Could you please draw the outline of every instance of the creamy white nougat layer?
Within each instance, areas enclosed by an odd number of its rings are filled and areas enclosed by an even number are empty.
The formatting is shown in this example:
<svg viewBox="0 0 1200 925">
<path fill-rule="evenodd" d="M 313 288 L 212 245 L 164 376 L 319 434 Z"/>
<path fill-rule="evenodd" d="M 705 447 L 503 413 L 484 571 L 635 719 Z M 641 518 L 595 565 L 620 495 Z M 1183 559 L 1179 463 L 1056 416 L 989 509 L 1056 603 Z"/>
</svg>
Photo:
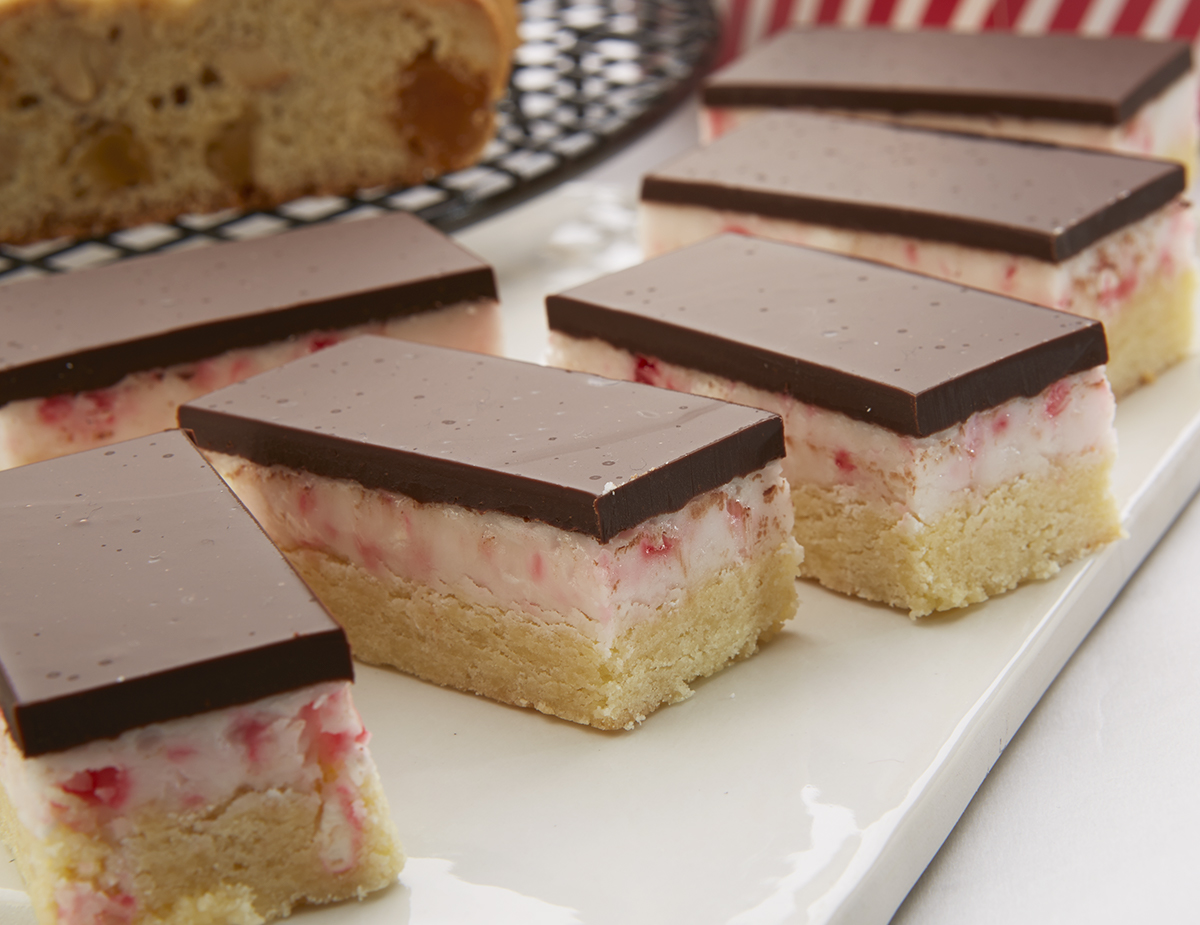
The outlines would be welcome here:
<svg viewBox="0 0 1200 925">
<path fill-rule="evenodd" d="M 83 392 L 9 402 L 0 407 L 0 470 L 138 437 L 175 427 L 177 407 L 198 397 L 355 336 L 373 334 L 422 343 L 488 353 L 499 352 L 499 315 L 496 300 L 482 299 L 386 321 L 346 328 L 311 332 L 258 347 L 234 349 L 199 361 L 132 373 L 110 387 Z"/>
<path fill-rule="evenodd" d="M 1193 270 L 1195 259 L 1192 209 L 1184 200 L 1176 200 L 1145 218 L 1106 236 L 1058 265 L 1034 258 L 950 243 L 855 230 L 701 207 L 642 201 L 640 210 L 642 243 L 646 258 L 657 256 L 725 232 L 736 232 L 861 258 L 1103 321 L 1112 321 L 1145 287 L 1182 278 Z"/>
<path fill-rule="evenodd" d="M 901 125 L 1039 142 L 1175 160 L 1186 165 L 1191 181 L 1195 180 L 1197 149 L 1200 139 L 1197 124 L 1196 102 L 1200 87 L 1196 72 L 1189 72 L 1140 109 L 1132 118 L 1117 126 L 1047 119 L 981 115 L 977 116 L 929 112 L 897 113 L 876 110 L 796 109 L 830 115 L 870 119 Z M 708 143 L 769 110 L 763 107 L 703 107 L 700 116 L 701 141 Z"/>
<path fill-rule="evenodd" d="M 390 576 L 416 581 L 469 602 L 516 610 L 544 623 L 567 623 L 604 646 L 666 604 L 682 600 L 687 590 L 728 568 L 758 559 L 792 540 L 793 512 L 779 461 L 696 497 L 681 511 L 652 518 L 605 543 L 586 535 L 501 513 L 472 511 L 455 505 L 423 503 L 393 492 L 367 489 L 353 481 L 327 478 L 282 467 L 263 467 L 234 456 L 208 452 L 209 459 L 282 550 L 316 549 L 361 567 L 384 581 Z"/>
<path fill-rule="evenodd" d="M 1023 475 L 1044 474 L 1055 462 L 1095 452 L 1112 458 L 1116 448 L 1114 400 L 1102 367 L 1065 377 L 1032 398 L 1019 397 L 970 416 L 966 421 L 925 437 L 908 436 L 777 393 L 620 349 L 597 339 L 579 339 L 551 331 L 551 365 L 718 398 L 775 412 L 783 418 L 787 445 L 784 473 L 790 485 L 853 486 L 862 498 L 892 506 L 898 519 L 907 515 L 929 524 L 970 492 L 982 498 L 997 487 Z"/>
<path fill-rule="evenodd" d="M 113 739 L 97 740 L 68 750 L 27 758 L 20 753 L 0 720 L 0 780 L 21 824 L 37 839 L 51 838 L 57 827 L 118 840 L 131 833 L 139 813 L 178 814 L 220 806 L 246 792 L 288 791 L 319 794 L 322 802 L 321 821 L 317 836 L 322 863 L 331 874 L 352 869 L 358 864 L 366 813 L 359 793 L 376 771 L 366 746 L 369 737 L 354 707 L 348 682 L 327 682 L 237 706 L 132 729 Z"/>
</svg>

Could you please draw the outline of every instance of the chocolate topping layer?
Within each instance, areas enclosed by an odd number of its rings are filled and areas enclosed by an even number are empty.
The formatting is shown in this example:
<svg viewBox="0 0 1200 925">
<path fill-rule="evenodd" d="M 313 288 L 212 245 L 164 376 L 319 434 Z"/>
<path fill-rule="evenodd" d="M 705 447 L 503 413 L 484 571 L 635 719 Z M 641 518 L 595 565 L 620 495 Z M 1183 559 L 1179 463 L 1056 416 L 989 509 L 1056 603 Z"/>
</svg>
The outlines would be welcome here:
<svg viewBox="0 0 1200 925">
<path fill-rule="evenodd" d="M 1063 377 L 1107 362 L 1106 343 L 1102 323 L 861 261 L 794 246 L 725 234 L 546 299 L 550 329 L 578 338 L 597 338 L 628 351 L 736 380 L 911 435 L 926 436 L 964 420 L 972 414 L 1018 396 L 1033 396 Z"/>
<path fill-rule="evenodd" d="M 133 372 L 200 360 L 233 348 L 258 346 L 302 333 L 342 328 L 424 312 L 466 300 L 497 298 L 492 268 L 408 213 L 396 213 L 365 220 L 317 225 L 270 237 L 145 257 L 0 288 L 0 403 L 106 387 Z"/>
<path fill-rule="evenodd" d="M 693 498 L 784 455 L 781 419 L 771 414 L 722 402 L 509 360 L 364 336 L 210 394 L 179 408 L 180 421 L 201 448 L 239 455 L 261 465 L 280 465 L 407 495 L 417 500 L 506 513 L 593 536 L 603 542 L 651 517 L 681 509 Z"/>
<path fill-rule="evenodd" d="M 1191 47 L 1185 42 L 1158 42 L 1126 37 L 1094 38 L 1063 34 L 1034 36 L 997 32 L 967 34 L 941 30 L 831 29 L 785 31 L 708 79 L 701 93 L 706 106 L 790 106 L 875 110 L 897 113 L 921 111 L 975 115 L 998 115 L 1118 125 L 1132 117 L 1142 106 L 1188 72 L 1192 65 Z"/>
<path fill-rule="evenodd" d="M 66 749 L 144 725 L 244 703 L 318 682 L 354 677 L 345 636 L 230 491 L 180 432 L 172 431 L 0 473 L 0 700 L 12 737 L 27 756 Z"/>
<path fill-rule="evenodd" d="M 1176 163 L 1026 143 L 920 130 L 801 112 L 782 111 L 765 114 L 707 146 L 690 151 L 644 178 L 641 196 L 644 201 L 690 205 L 866 231 L 950 242 L 1059 262 L 1079 252 L 1106 235 L 1151 214 L 1181 193 L 1185 185 L 1184 167 Z"/>
</svg>

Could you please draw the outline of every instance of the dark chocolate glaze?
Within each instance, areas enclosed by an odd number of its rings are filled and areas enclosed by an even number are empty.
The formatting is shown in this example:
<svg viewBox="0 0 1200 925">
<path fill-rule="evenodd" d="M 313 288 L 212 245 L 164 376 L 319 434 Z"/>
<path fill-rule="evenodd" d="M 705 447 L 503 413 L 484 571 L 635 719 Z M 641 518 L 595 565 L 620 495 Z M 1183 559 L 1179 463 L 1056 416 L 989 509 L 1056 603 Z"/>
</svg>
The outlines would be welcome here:
<svg viewBox="0 0 1200 925">
<path fill-rule="evenodd" d="M 706 106 L 814 107 L 906 113 L 920 111 L 973 115 L 1009 116 L 1117 125 L 1129 120 L 1140 108 L 1188 72 L 1192 65 L 1192 50 L 1185 41 L 1161 42 L 1125 37 L 1093 38 L 1058 33 L 1038 36 L 993 32 L 968 34 L 941 30 L 831 29 L 786 31 L 707 79 L 701 95 Z"/>
<path fill-rule="evenodd" d="M 794 246 L 733 235 L 723 235 L 546 299 L 550 329 L 578 338 L 597 338 L 628 351 L 736 380 L 911 435 L 926 436 L 965 420 L 969 415 L 1018 396 L 1033 396 L 1063 377 L 1107 362 L 1106 343 L 1102 323 L 869 263 Z"/>
<path fill-rule="evenodd" d="M 0 403 L 106 387 L 130 373 L 204 359 L 233 348 L 258 346 L 299 334 L 343 328 L 432 310 L 466 300 L 497 298 L 492 269 L 441 233 L 404 212 L 364 220 L 323 224 L 264 238 L 145 257 L 0 288 Z"/>
<path fill-rule="evenodd" d="M 699 206 L 817 224 L 949 242 L 1059 263 L 1115 231 L 1151 214 L 1181 193 L 1185 185 L 1184 167 L 1176 163 L 1041 145 L 890 126 L 880 123 L 792 111 L 767 113 L 704 148 L 695 149 L 644 177 L 641 196 L 644 201 Z"/>
<path fill-rule="evenodd" d="M 593 536 L 603 542 L 655 515 L 681 510 L 695 496 L 755 470 L 784 455 L 781 420 L 775 415 L 714 400 L 504 359 L 363 336 L 198 399 L 179 408 L 179 421 L 201 448 L 239 455 L 261 465 L 281 465 L 407 495 L 418 501 L 454 504 L 477 510 L 502 512 Z"/>
<path fill-rule="evenodd" d="M 0 700 L 12 738 L 28 757 L 65 749 L 141 726 L 240 704 L 323 681 L 352 679 L 353 671 L 344 635 L 226 486 L 180 432 L 172 431 L 0 473 Z"/>
</svg>

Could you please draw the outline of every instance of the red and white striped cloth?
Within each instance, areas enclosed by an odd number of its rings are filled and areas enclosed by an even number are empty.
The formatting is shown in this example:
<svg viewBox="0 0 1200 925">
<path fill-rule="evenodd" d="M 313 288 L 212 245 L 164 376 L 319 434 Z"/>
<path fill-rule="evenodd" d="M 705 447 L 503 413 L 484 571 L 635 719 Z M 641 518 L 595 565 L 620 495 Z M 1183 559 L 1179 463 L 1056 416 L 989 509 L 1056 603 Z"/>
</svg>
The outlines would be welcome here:
<svg viewBox="0 0 1200 925">
<path fill-rule="evenodd" d="M 1137 35 L 1148 38 L 1176 38 L 1195 41 L 1200 28 L 1200 0 L 717 0 L 723 16 L 724 30 L 719 62 L 724 64 L 764 37 L 791 26 L 820 25 L 864 26 L 888 26 L 901 29 L 940 28 L 962 31 L 1001 30 L 1033 34 L 1058 31 L 1100 36 L 1116 34 Z"/>
</svg>

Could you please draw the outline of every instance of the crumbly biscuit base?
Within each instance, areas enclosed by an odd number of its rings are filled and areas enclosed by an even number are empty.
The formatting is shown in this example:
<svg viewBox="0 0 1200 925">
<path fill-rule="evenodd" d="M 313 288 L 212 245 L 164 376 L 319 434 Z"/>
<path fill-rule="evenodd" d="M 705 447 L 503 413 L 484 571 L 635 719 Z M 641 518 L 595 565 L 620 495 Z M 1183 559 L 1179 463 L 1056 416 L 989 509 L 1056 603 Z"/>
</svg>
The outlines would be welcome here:
<svg viewBox="0 0 1200 925">
<path fill-rule="evenodd" d="M 299 196 L 347 193 L 359 188 L 416 183 L 475 162 L 494 131 L 493 104 L 505 87 L 516 36 L 515 0 L 189 0 L 185 2 L 2 0 L 0 12 L 0 240 L 14 243 L 61 235 L 89 236 L 136 223 L 231 207 L 268 207 Z"/>
<path fill-rule="evenodd" d="M 1103 317 L 1110 358 L 1106 371 L 1115 396 L 1119 399 L 1147 384 L 1188 355 L 1193 341 L 1195 323 L 1196 273 L 1190 268 L 1176 278 L 1154 277 L 1136 293 L 1114 318 Z"/>
<path fill-rule="evenodd" d="M 790 540 L 768 555 L 740 567 L 727 569 L 685 594 L 679 602 L 661 604 L 654 618 L 638 622 L 607 647 L 564 623 L 541 622 L 526 613 L 467 601 L 406 578 L 379 579 L 364 569 L 314 549 L 284 550 L 293 564 L 346 631 L 355 658 L 366 662 L 393 666 L 427 680 L 604 729 L 632 729 L 658 706 L 683 700 L 692 693 L 688 682 L 714 673 L 728 663 L 750 656 L 794 615 L 797 604 L 795 581 L 799 551 Z"/>
<path fill-rule="evenodd" d="M 800 573 L 834 590 L 908 609 L 914 618 L 975 603 L 1011 589 L 1026 580 L 1052 577 L 1062 566 L 1124 535 L 1110 488 L 1111 456 L 1093 453 L 1073 461 L 1062 462 L 1043 475 L 1021 477 L 999 486 L 982 499 L 968 495 L 933 523 L 922 524 L 910 516 L 899 516 L 891 507 L 864 499 L 847 486 L 796 485 L 792 487 L 796 536 L 806 550 Z"/>
<path fill-rule="evenodd" d="M 378 776 L 372 772 L 359 791 L 365 814 L 359 863 L 345 873 L 327 872 L 316 851 L 323 802 L 318 794 L 281 790 L 253 791 L 240 794 L 227 803 L 180 814 L 142 812 L 130 819 L 124 837 L 111 839 L 58 826 L 49 837 L 40 840 L 20 823 L 5 791 L 0 786 L 0 834 L 12 850 L 40 923 L 60 922 L 55 894 L 63 884 L 81 883 L 109 896 L 132 896 L 129 925 L 252 925 L 288 915 L 296 905 L 360 898 L 393 882 L 404 863 Z"/>
</svg>

